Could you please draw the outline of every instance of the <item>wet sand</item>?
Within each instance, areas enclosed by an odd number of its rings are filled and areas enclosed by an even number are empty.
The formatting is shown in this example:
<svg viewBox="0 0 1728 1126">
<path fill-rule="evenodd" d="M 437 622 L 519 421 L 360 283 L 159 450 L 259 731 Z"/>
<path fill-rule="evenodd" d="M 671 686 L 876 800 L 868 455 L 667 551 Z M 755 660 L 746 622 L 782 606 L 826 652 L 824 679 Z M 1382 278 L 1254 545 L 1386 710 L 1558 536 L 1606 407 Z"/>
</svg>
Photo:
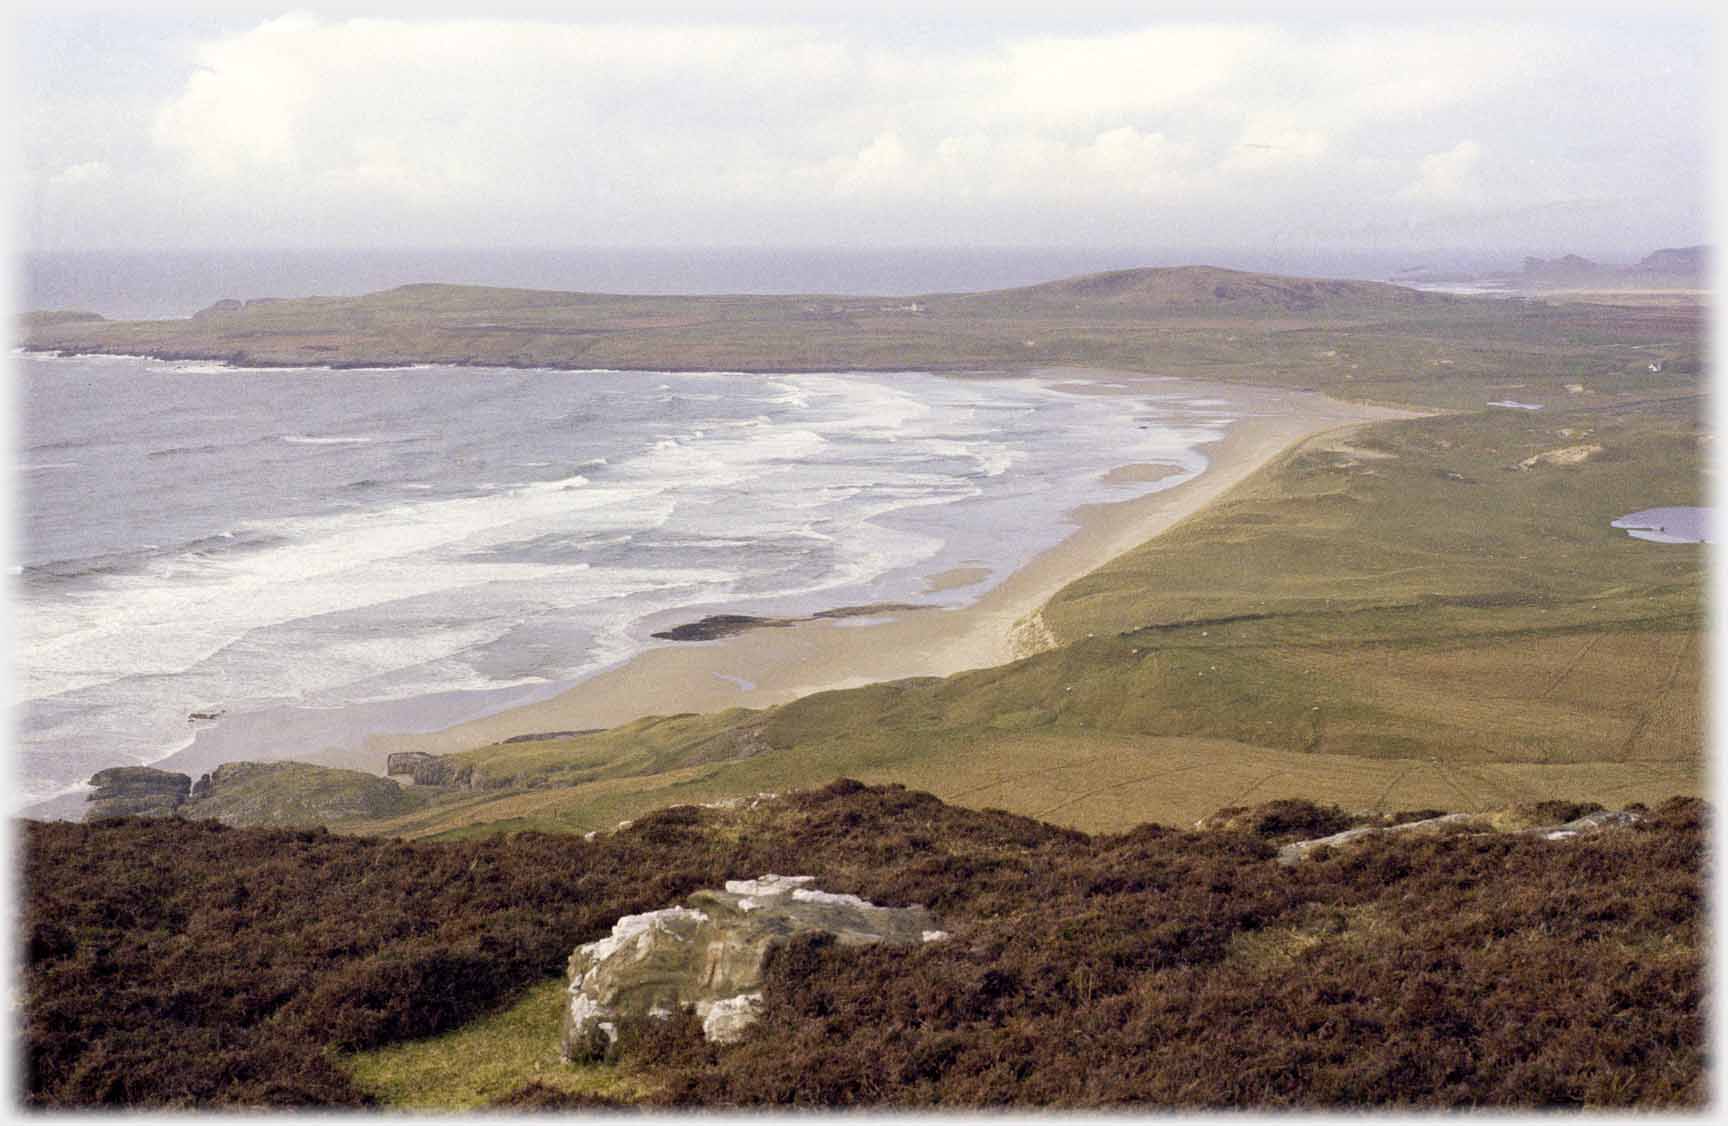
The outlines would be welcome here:
<svg viewBox="0 0 1728 1126">
<path fill-rule="evenodd" d="M 926 576 L 925 585 L 925 593 L 938 593 L 949 590 L 975 585 L 987 579 L 993 572 L 991 568 L 984 566 L 958 567 Z"/>
<path fill-rule="evenodd" d="M 1037 612 L 1059 589 L 1197 512 L 1294 444 L 1322 432 L 1365 422 L 1414 416 L 1414 412 L 1334 401 L 1314 393 L 1194 383 L 1122 372 L 1066 369 L 1036 373 L 1065 380 L 1064 389 L 1088 394 L 1211 393 L 1243 405 L 1246 415 L 1230 427 L 1224 440 L 1202 447 L 1211 465 L 1196 479 L 1129 501 L 1083 506 L 1070 514 L 1077 528 L 1065 541 L 1041 554 L 968 606 L 845 621 L 823 620 L 652 649 L 555 696 L 430 733 L 370 736 L 358 752 L 319 754 L 316 758 L 379 771 L 387 752 L 412 749 L 446 754 L 537 732 L 616 726 L 646 715 L 766 707 L 812 693 L 910 677 L 939 676 L 1006 663 L 1051 645 Z M 957 569 L 928 577 L 931 591 L 981 580 Z M 1133 481 L 1156 466 L 1126 466 L 1114 480 Z"/>
<path fill-rule="evenodd" d="M 1102 476 L 1103 483 L 1112 485 L 1156 482 L 1181 473 L 1182 469 L 1177 466 L 1152 463 L 1136 463 L 1113 468 Z"/>
</svg>

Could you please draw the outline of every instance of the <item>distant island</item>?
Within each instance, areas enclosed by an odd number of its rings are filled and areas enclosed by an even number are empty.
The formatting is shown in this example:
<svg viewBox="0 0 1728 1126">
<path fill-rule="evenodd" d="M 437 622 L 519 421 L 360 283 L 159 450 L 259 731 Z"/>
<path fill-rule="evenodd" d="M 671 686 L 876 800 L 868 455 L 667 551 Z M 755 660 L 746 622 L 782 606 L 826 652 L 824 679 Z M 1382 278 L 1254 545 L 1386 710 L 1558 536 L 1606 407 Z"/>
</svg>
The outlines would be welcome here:
<svg viewBox="0 0 1728 1126">
<path fill-rule="evenodd" d="M 1694 289 L 1708 286 L 1712 249 L 1705 245 L 1654 250 L 1632 266 L 1611 266 L 1571 253 L 1555 259 L 1526 256 L 1520 270 L 1476 273 L 1434 270 L 1424 266 L 1408 267 L 1397 272 L 1392 280 L 1415 284 L 1460 283 L 1490 283 L 1513 289 L 1605 289 L 1609 290 L 1670 289 Z"/>
</svg>

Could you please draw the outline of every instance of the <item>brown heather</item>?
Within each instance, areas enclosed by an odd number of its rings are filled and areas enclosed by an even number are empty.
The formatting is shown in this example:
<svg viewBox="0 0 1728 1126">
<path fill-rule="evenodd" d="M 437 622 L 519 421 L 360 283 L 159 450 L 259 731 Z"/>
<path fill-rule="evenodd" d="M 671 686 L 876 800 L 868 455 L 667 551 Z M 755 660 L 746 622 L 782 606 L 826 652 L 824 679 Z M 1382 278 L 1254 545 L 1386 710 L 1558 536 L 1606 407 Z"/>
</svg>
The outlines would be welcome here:
<svg viewBox="0 0 1728 1126">
<path fill-rule="evenodd" d="M 923 793 L 845 781 L 736 813 L 676 806 L 592 841 L 534 833 L 424 845 L 164 820 L 26 824 L 24 838 L 23 1100 L 33 1106 L 233 1107 L 364 1103 L 332 1054 L 448 1030 L 558 972 L 573 945 L 599 937 L 619 915 L 670 905 L 698 887 L 770 872 L 818 875 L 824 888 L 938 910 L 953 938 L 914 949 L 851 950 L 804 940 L 771 963 L 764 1020 L 737 1046 L 707 1046 L 690 1018 L 625 1029 L 622 1060 L 664 1104 L 721 1106 L 1698 1107 L 1704 1098 L 1701 870 L 1705 807 L 1677 798 L 1628 830 L 1557 842 L 1487 833 L 1373 840 L 1289 869 L 1272 863 L 1273 840 L 1338 822 L 1338 811 L 1285 801 L 1226 830 L 1183 832 L 1152 826 L 1092 837 L 1007 814 L 950 807 Z M 535 1083 L 501 1102 L 516 1109 L 604 1106 Z"/>
</svg>

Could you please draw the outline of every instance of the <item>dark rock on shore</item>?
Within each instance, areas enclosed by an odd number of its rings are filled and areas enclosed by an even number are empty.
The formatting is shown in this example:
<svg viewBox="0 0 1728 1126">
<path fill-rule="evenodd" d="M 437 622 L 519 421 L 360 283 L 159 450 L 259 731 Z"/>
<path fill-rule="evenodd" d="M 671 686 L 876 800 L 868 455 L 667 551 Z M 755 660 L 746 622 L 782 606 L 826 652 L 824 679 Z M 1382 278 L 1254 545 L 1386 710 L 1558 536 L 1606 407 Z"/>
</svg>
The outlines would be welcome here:
<svg viewBox="0 0 1728 1126">
<path fill-rule="evenodd" d="M 783 628 L 812 621 L 840 619 L 927 609 L 924 605 L 901 603 L 880 603 L 860 606 L 842 607 L 819 611 L 805 617 L 767 617 L 731 614 L 714 615 L 650 635 L 654 638 L 677 641 L 700 641 L 713 640 L 760 628 Z"/>
<path fill-rule="evenodd" d="M 83 818 L 87 821 L 126 816 L 170 816 L 187 800 L 192 784 L 189 775 L 147 767 L 115 767 L 97 772 L 88 782 L 97 789 L 86 799 L 91 803 Z"/>
<path fill-rule="evenodd" d="M 653 633 L 653 638 L 677 641 L 698 641 L 718 639 L 758 628 L 781 628 L 793 625 L 800 619 L 761 617 L 757 616 L 724 614 L 709 616 L 694 622 Z"/>
</svg>

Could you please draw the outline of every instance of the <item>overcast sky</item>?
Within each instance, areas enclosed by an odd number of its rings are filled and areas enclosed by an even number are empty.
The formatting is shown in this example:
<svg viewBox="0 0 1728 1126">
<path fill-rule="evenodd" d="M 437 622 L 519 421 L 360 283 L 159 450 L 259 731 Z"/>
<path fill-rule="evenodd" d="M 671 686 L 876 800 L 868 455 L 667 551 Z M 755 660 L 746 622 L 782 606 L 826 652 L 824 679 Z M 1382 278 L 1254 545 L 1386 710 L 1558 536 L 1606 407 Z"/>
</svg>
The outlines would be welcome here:
<svg viewBox="0 0 1728 1126">
<path fill-rule="evenodd" d="M 597 16 L 555 16 L 502 4 L 469 6 L 498 15 L 352 18 L 332 9 L 279 12 L 226 8 L 177 13 L 39 10 L 16 27 L 21 242 L 32 250 L 274 247 L 683 245 L 874 246 L 944 245 L 1558 249 L 1630 254 L 1707 239 L 1709 26 L 1695 10 L 1658 3 L 1616 15 L 1529 11 L 1502 23 L 1466 6 L 1462 22 L 1387 21 L 1349 12 L 1290 21 L 1246 11 L 1220 23 L 1154 19 L 1149 6 L 1044 5 L 1053 15 L 966 10 L 932 21 L 908 5 L 848 20 L 813 16 L 821 5 L 674 6 L 646 3 L 565 7 Z"/>
</svg>

